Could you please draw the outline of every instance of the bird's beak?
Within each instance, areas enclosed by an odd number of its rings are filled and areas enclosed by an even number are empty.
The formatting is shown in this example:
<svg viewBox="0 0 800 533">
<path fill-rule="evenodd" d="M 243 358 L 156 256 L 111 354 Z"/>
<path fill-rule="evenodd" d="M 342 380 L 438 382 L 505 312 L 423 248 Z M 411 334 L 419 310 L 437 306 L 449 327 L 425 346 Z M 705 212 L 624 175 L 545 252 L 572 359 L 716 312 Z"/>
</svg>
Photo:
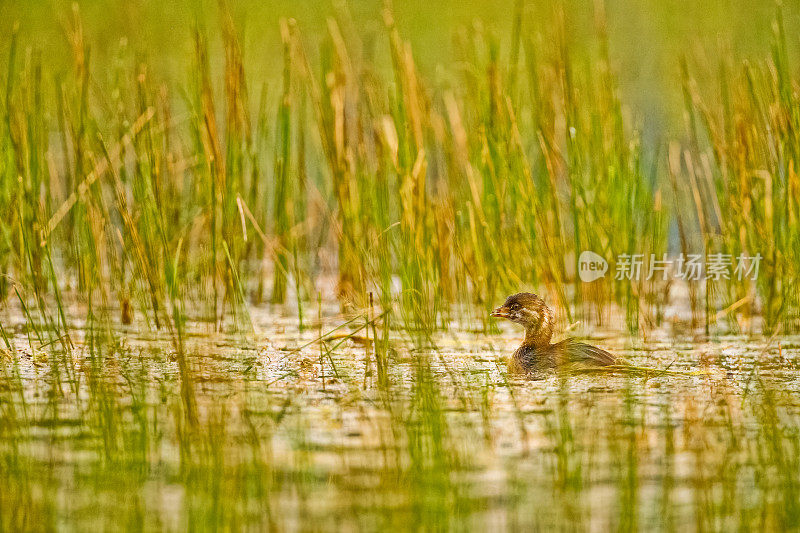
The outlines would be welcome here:
<svg viewBox="0 0 800 533">
<path fill-rule="evenodd" d="M 502 306 L 497 308 L 492 312 L 490 314 L 491 317 L 504 318 L 508 318 L 509 316 L 509 310 L 506 306 Z"/>
</svg>

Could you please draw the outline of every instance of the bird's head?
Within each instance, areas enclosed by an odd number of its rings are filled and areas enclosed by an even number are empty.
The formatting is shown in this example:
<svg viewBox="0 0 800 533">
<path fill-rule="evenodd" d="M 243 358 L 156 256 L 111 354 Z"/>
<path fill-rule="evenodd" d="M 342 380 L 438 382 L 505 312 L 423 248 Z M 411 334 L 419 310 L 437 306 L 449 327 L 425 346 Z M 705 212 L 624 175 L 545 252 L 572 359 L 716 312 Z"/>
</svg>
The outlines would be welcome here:
<svg viewBox="0 0 800 533">
<path fill-rule="evenodd" d="M 518 293 L 508 297 L 503 305 L 491 312 L 491 317 L 504 318 L 523 326 L 529 334 L 535 334 L 537 340 L 549 341 L 552 334 L 554 320 L 552 311 L 538 295 L 530 293 Z"/>
</svg>

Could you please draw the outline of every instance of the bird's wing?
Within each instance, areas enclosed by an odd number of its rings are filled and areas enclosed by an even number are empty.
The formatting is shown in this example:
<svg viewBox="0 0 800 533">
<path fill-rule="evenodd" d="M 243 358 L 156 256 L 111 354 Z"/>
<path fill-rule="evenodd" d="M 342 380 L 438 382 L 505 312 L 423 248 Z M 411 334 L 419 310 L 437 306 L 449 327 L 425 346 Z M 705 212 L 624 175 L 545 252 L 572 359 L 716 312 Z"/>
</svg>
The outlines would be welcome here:
<svg viewBox="0 0 800 533">
<path fill-rule="evenodd" d="M 611 365 L 620 363 L 619 359 L 610 353 L 602 349 L 592 345 L 576 341 L 570 338 L 555 344 L 552 346 L 561 357 L 559 359 L 564 363 L 586 363 L 601 366 Z"/>
</svg>

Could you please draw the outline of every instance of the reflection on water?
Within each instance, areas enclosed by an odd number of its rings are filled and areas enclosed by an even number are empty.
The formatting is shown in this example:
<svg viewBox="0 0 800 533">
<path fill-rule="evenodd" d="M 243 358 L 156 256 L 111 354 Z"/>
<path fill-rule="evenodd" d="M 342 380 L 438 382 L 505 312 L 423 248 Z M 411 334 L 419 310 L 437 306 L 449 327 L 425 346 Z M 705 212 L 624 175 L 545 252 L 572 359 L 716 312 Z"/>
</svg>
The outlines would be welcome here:
<svg viewBox="0 0 800 533">
<path fill-rule="evenodd" d="M 800 339 L 724 337 L 698 342 L 656 333 L 647 344 L 612 333 L 593 341 L 636 365 L 687 372 L 683 375 L 592 374 L 509 381 L 503 363 L 519 341 L 519 332 L 509 329 L 494 335 L 464 326 L 424 335 L 392 330 L 387 351 L 388 381 L 379 384 L 373 337 L 380 327 L 353 340 L 342 327 L 326 342 L 311 342 L 345 321 L 334 317 L 300 332 L 295 318 L 254 312 L 256 334 L 213 334 L 213 324 L 192 324 L 183 339 L 190 378 L 182 379 L 174 344 L 168 335 L 141 335 L 132 329 L 79 326 L 71 336 L 74 348 L 67 353 L 58 341 L 41 348 L 21 319 L 5 325 L 14 347 L 3 351 L 2 409 L 0 450 L 1 508 L 18 510 L 2 519 L 3 526 L 42 527 L 180 529 L 191 527 L 302 529 L 372 529 L 380 527 L 649 528 L 691 524 L 694 529 L 783 528 L 797 523 L 800 453 L 797 363 Z M 197 406 L 196 423 L 187 416 L 186 394 L 191 394 Z"/>
</svg>

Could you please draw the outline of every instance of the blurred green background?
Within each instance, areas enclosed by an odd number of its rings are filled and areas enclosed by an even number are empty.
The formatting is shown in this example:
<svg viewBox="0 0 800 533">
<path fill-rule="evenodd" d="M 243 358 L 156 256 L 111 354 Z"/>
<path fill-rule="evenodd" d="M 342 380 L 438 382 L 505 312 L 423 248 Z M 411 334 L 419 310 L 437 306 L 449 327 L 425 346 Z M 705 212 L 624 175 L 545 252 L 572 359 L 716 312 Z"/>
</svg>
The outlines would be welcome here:
<svg viewBox="0 0 800 533">
<path fill-rule="evenodd" d="M 712 79 L 717 70 L 720 53 L 727 50 L 742 58 L 763 58 L 769 54 L 769 38 L 778 4 L 770 1 L 722 0 L 609 0 L 604 3 L 612 58 L 620 86 L 622 101 L 633 107 L 633 116 L 640 119 L 643 134 L 660 136 L 679 125 L 682 111 L 678 78 L 680 58 L 688 57 L 696 77 Z M 64 30 L 69 24 L 73 5 L 79 8 L 95 68 L 103 68 L 115 55 L 122 39 L 156 75 L 168 81 L 182 80 L 192 63 L 192 31 L 199 26 L 218 38 L 219 2 L 215 0 L 171 0 L 167 2 L 151 0 L 84 0 L 74 3 L 67 0 L 1 0 L 0 11 L 0 49 L 7 50 L 12 28 L 18 22 L 22 44 L 42 50 L 51 65 L 69 69 L 71 54 Z M 326 21 L 345 5 L 358 32 L 375 45 L 376 53 L 387 53 L 381 26 L 382 1 L 355 0 L 347 2 L 270 0 L 226 0 L 244 39 L 248 76 L 252 84 L 279 78 L 281 64 L 279 22 L 282 17 L 296 18 L 310 50 L 315 50 L 325 30 Z M 410 41 L 422 72 L 435 78 L 437 65 L 446 65 L 452 58 L 454 33 L 482 29 L 503 43 L 511 33 L 515 1 L 442 0 L 437 2 L 410 0 L 392 5 L 403 37 Z M 599 2 L 566 0 L 562 1 L 574 50 L 596 44 L 594 18 Z M 537 33 L 551 26 L 554 1 L 525 1 L 526 23 L 523 31 Z M 790 2 L 782 6 L 792 53 L 796 53 L 800 42 L 792 30 L 800 24 L 800 3 Z M 212 45 L 220 46 L 219 39 L 211 39 Z"/>
</svg>

